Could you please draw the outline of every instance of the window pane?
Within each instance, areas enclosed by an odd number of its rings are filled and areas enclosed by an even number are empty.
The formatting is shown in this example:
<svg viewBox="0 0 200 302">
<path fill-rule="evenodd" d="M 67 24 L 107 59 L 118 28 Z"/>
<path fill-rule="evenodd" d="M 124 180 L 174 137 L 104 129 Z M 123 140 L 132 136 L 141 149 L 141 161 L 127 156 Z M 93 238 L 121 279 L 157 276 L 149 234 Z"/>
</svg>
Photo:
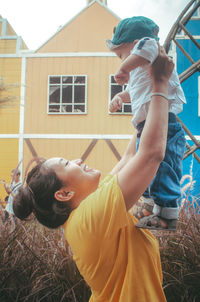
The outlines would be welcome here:
<svg viewBox="0 0 200 302">
<path fill-rule="evenodd" d="M 72 105 L 66 105 L 65 108 L 66 111 L 64 112 L 72 112 Z"/>
<path fill-rule="evenodd" d="M 74 79 L 74 83 L 85 83 L 85 76 L 75 76 Z"/>
<path fill-rule="evenodd" d="M 86 83 L 87 77 L 79 75 L 78 76 L 70 75 L 59 76 L 49 76 L 49 112 L 68 113 L 85 113 L 86 111 L 85 99 L 86 95 Z"/>
<path fill-rule="evenodd" d="M 60 83 L 60 76 L 51 76 L 50 79 L 50 84 L 56 84 Z"/>
<path fill-rule="evenodd" d="M 74 105 L 74 112 L 83 112 L 84 114 L 85 110 L 85 105 Z"/>
<path fill-rule="evenodd" d="M 62 83 L 72 83 L 72 76 L 65 76 L 63 77 L 62 78 Z"/>
<path fill-rule="evenodd" d="M 114 76 L 111 76 L 111 83 L 116 83 L 115 78 L 114 80 Z"/>
<path fill-rule="evenodd" d="M 61 110 L 62 114 L 63 112 L 67 112 L 67 106 L 65 105 L 61 105 Z"/>
<path fill-rule="evenodd" d="M 122 86 L 118 85 L 112 85 L 111 88 L 111 99 L 118 93 L 122 91 Z"/>
<path fill-rule="evenodd" d="M 124 104 L 124 112 L 128 113 L 132 113 L 131 106 L 130 104 Z"/>
<path fill-rule="evenodd" d="M 68 86 L 63 86 L 62 93 L 62 103 L 72 103 L 72 86 L 70 85 Z"/>
<path fill-rule="evenodd" d="M 84 103 L 85 101 L 85 86 L 74 86 L 74 103 Z"/>
<path fill-rule="evenodd" d="M 60 106 L 58 105 L 49 105 L 49 112 L 60 112 Z"/>
<path fill-rule="evenodd" d="M 49 91 L 49 103 L 59 103 L 60 101 L 60 86 L 56 85 L 57 86 L 50 86 Z"/>
</svg>

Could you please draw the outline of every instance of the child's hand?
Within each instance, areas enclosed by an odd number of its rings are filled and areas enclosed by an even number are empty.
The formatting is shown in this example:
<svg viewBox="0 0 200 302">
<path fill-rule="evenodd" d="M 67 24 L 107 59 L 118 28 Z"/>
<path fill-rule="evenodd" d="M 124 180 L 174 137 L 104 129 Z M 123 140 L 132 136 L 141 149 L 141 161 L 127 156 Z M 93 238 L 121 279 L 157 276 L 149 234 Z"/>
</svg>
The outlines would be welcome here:
<svg viewBox="0 0 200 302">
<path fill-rule="evenodd" d="M 116 95 L 112 100 L 109 105 L 109 110 L 111 113 L 116 112 L 116 111 L 121 109 L 122 105 L 122 100 L 120 96 Z"/>
<path fill-rule="evenodd" d="M 123 70 L 119 70 L 115 75 L 114 77 L 116 82 L 120 85 L 122 86 L 128 82 L 129 80 L 129 72 L 127 72 Z"/>
</svg>

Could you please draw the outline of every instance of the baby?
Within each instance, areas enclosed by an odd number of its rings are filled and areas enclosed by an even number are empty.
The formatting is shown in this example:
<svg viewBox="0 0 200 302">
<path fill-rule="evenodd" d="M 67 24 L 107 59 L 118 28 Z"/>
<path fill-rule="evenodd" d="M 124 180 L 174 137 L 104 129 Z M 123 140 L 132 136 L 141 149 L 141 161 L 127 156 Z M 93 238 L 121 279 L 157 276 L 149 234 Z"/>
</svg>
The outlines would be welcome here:
<svg viewBox="0 0 200 302">
<path fill-rule="evenodd" d="M 148 66 L 154 62 L 158 55 L 159 46 L 157 41 L 159 40 L 158 36 L 159 28 L 152 20 L 142 16 L 127 18 L 121 21 L 116 28 L 112 40 L 106 40 L 107 47 L 116 54 L 122 61 L 120 68 L 115 75 L 116 82 L 120 85 L 128 84 L 126 90 L 115 95 L 111 101 L 109 107 L 110 112 L 114 112 L 120 109 L 123 102 L 131 102 L 133 116 L 132 121 L 133 125 L 137 130 L 137 139 L 136 148 L 138 148 L 140 138 L 145 122 L 152 94 L 152 90 L 151 79 L 148 73 Z M 180 180 L 182 176 L 182 162 L 185 146 L 185 137 L 181 124 L 177 122 L 176 115 L 182 111 L 183 103 L 186 103 L 185 97 L 179 81 L 177 72 L 174 70 L 169 81 L 168 96 L 160 93 L 158 95 L 168 99 L 169 107 L 169 119 L 167 144 L 165 157 L 158 170 L 156 175 L 150 185 L 143 194 L 143 199 L 142 206 L 134 214 L 139 220 L 136 226 L 142 228 L 169 230 L 176 230 L 177 226 L 179 211 L 177 201 L 181 195 L 180 186 Z"/>
</svg>

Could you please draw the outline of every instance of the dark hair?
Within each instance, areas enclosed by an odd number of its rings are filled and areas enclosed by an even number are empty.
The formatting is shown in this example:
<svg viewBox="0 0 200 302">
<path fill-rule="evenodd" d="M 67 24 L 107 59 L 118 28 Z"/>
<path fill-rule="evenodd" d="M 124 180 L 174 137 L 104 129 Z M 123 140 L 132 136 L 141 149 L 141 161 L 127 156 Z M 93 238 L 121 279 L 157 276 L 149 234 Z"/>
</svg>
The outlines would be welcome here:
<svg viewBox="0 0 200 302">
<path fill-rule="evenodd" d="M 60 202 L 55 199 L 54 193 L 62 187 L 62 182 L 57 176 L 54 170 L 50 168 L 45 168 L 42 162 L 36 165 L 28 174 L 26 182 L 27 183 L 26 187 L 22 186 L 17 194 L 14 198 L 13 205 L 13 209 L 15 214 L 19 219 L 24 220 L 33 212 L 39 222 L 45 226 L 52 228 L 56 228 L 64 224 L 68 217 L 71 211 L 70 202 Z"/>
</svg>

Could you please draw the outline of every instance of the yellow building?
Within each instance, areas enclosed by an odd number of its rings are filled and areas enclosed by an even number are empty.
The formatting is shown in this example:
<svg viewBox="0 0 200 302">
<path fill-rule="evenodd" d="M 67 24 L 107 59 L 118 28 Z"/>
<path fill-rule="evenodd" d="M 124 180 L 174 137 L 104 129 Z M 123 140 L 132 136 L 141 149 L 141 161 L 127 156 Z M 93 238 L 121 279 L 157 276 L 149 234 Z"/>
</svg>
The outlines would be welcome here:
<svg viewBox="0 0 200 302">
<path fill-rule="evenodd" d="M 131 123 L 130 104 L 123 105 L 122 111 L 111 115 L 108 110 L 109 99 L 122 88 L 115 83 L 112 76 L 119 67 L 120 61 L 115 55 L 108 50 L 105 41 L 112 36 L 112 30 L 118 23 L 120 19 L 107 7 L 106 1 L 95 0 L 97 1 L 87 1 L 85 8 L 59 30 L 47 41 L 35 51 L 21 51 L 18 59 L 16 54 L 12 59 L 19 60 L 19 73 L 17 78 L 21 85 L 19 89 L 21 106 L 18 114 L 13 116 L 15 123 L 8 131 L 4 128 L 5 137 L 1 137 L 3 148 L 8 148 L 5 142 L 9 138 L 5 135 L 12 134 L 13 146 L 13 154 L 7 154 L 7 161 L 12 157 L 12 166 L 16 166 L 17 162 L 23 160 L 23 168 L 25 168 L 32 157 L 37 156 L 43 157 L 62 156 L 70 159 L 82 157 L 88 165 L 101 170 L 103 175 L 107 174 L 117 162 L 125 149 L 133 130 Z"/>
<path fill-rule="evenodd" d="M 21 79 L 21 74 L 22 62 L 21 51 L 28 48 L 27 47 L 21 37 L 17 35 L 7 20 L 0 16 L 0 98 L 8 100 L 11 102 L 0 104 L 0 179 L 5 179 L 6 181 L 10 181 L 10 171 L 17 166 L 19 159 L 19 143 L 20 121 L 20 104 L 21 88 L 22 84 Z M 5 192 L 1 184 L 0 187 L 0 198 L 5 197 Z"/>
</svg>

